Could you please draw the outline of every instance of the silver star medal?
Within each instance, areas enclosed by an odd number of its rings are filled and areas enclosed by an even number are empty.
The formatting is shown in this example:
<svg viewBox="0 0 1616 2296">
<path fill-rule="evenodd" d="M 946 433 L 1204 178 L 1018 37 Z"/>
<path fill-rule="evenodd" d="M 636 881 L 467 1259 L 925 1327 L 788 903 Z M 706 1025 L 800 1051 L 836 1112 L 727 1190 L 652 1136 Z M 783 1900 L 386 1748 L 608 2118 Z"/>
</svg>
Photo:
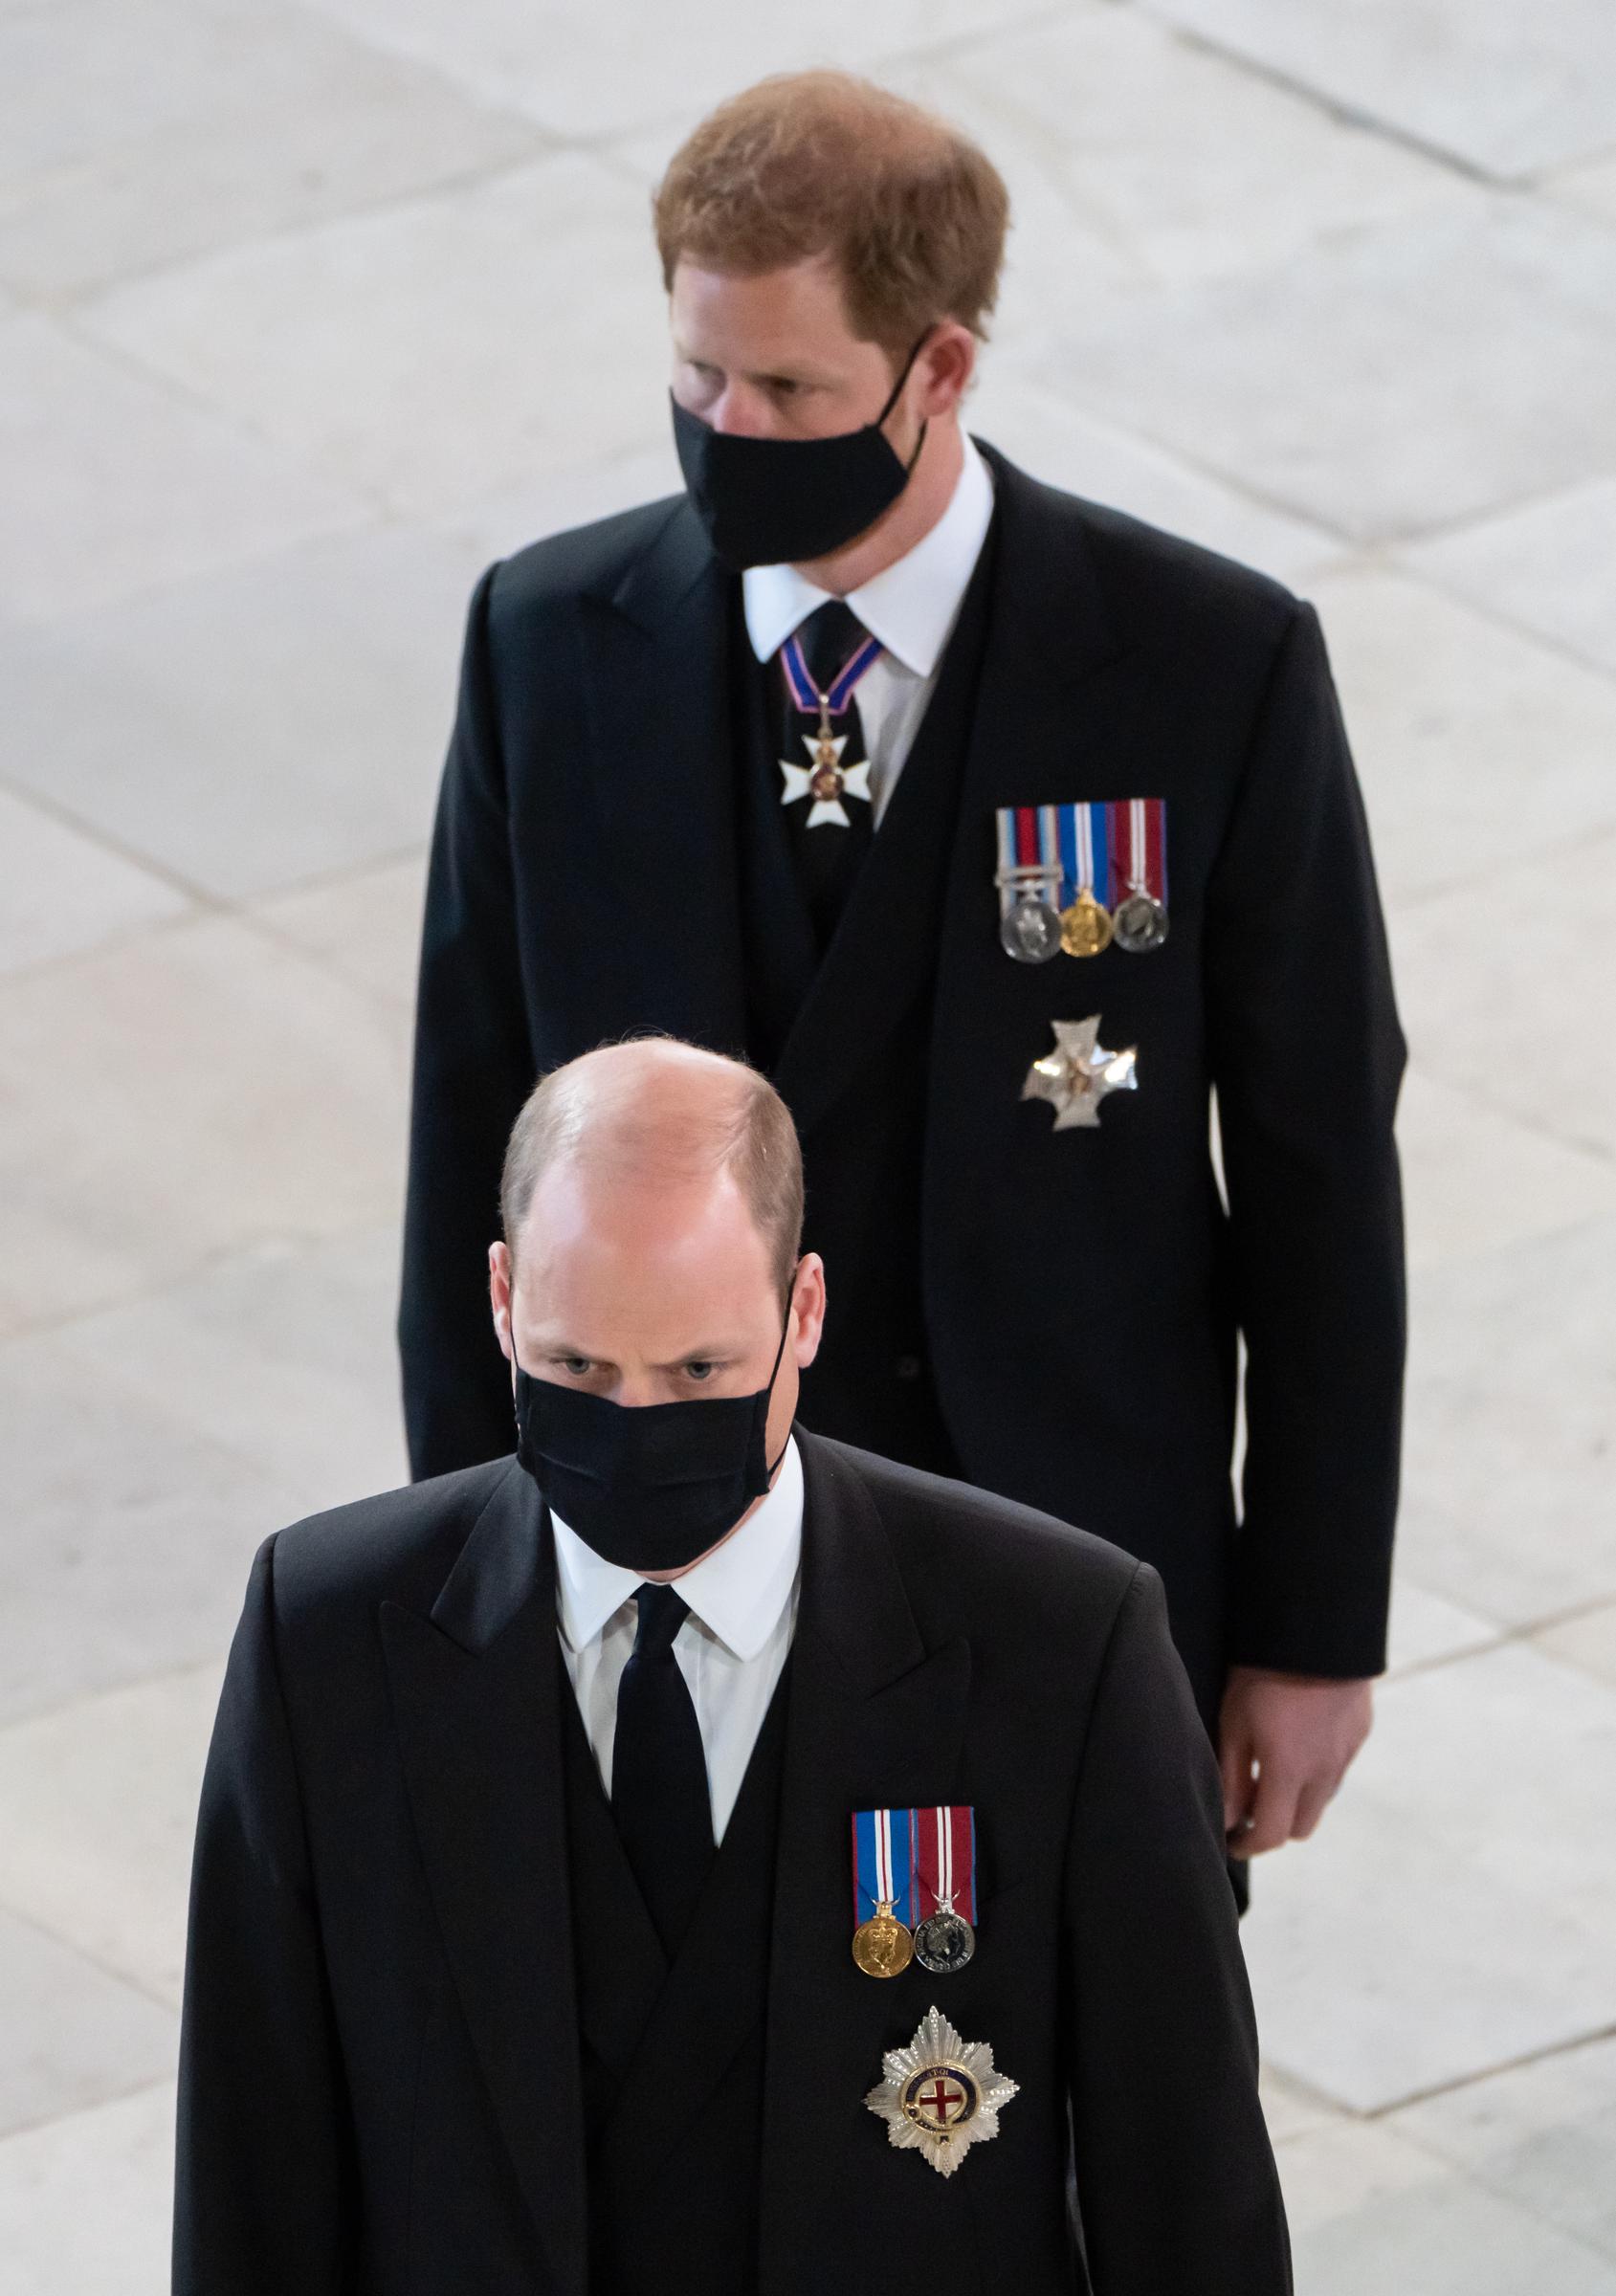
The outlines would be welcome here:
<svg viewBox="0 0 1616 2296">
<path fill-rule="evenodd" d="M 916 2149 L 941 2175 L 951 2175 L 972 2144 L 997 2136 L 999 2110 L 1018 2093 L 1018 2084 L 997 2073 L 990 2045 L 965 2042 L 934 2005 L 925 2015 L 910 2046 L 884 2053 L 884 2081 L 864 2097 L 867 2108 L 887 2121 L 890 2144 L 900 2149 Z"/>
<path fill-rule="evenodd" d="M 824 726 L 814 734 L 802 737 L 813 762 L 808 768 L 780 760 L 785 782 L 781 804 L 789 805 L 807 796 L 813 799 L 806 825 L 809 829 L 828 822 L 848 828 L 852 821 L 841 800 L 846 796 L 872 803 L 869 782 L 871 764 L 868 759 L 845 770 L 839 762 L 848 737 L 834 737 Z"/>
<path fill-rule="evenodd" d="M 1032 1064 L 1020 1095 L 1025 1100 L 1042 1099 L 1051 1103 L 1056 1112 L 1053 1130 L 1098 1127 L 1100 1102 L 1114 1091 L 1137 1091 L 1136 1048 L 1114 1053 L 1098 1045 L 1099 1015 L 1077 1022 L 1052 1022 L 1057 1048 Z"/>
</svg>

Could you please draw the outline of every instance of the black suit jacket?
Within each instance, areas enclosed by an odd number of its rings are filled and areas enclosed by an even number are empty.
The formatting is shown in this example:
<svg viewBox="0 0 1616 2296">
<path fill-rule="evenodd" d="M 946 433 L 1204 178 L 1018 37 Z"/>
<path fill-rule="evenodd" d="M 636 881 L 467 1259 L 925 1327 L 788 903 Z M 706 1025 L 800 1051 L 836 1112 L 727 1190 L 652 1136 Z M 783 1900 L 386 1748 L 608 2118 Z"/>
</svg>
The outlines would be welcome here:
<svg viewBox="0 0 1616 2296">
<path fill-rule="evenodd" d="M 1070 2296 L 1082 2285 L 1066 2198 L 1074 2169 L 1095 2296 L 1275 2296 L 1290 2285 L 1282 2205 L 1258 2103 L 1251 2013 L 1223 1855 L 1220 1794 L 1152 1572 L 1106 1545 L 1005 1502 L 803 1434 L 807 1492 L 801 1605 L 789 1667 L 767 2003 L 758 2274 L 760 2296 L 812 2296 L 876 2277 L 888 2296 L 934 2296 L 940 2271 L 1029 2296 Z M 175 2276 L 176 2296 L 585 2296 L 587 2207 L 552 1564 L 540 1501 L 508 1460 L 348 1508 L 283 1533 L 260 1551 L 233 1650 L 202 1795 L 183 2037 Z M 851 1960 L 850 1813 L 858 1807 L 974 1803 L 981 1880 L 977 1957 L 954 1977 L 866 1978 Z M 1020 2093 L 948 2181 L 889 2141 L 861 2100 L 935 1998 L 967 2040 L 988 2042 Z M 637 2148 L 648 2178 L 747 2038 L 721 1952 L 667 1990 L 615 2106 L 615 2141 Z M 685 2296 L 673 2238 L 665 2286 Z"/>
<path fill-rule="evenodd" d="M 1209 1714 L 1230 1659 L 1321 1675 L 1369 1675 L 1383 1667 L 1404 1358 L 1401 1207 L 1392 1122 L 1404 1055 L 1361 806 L 1315 614 L 1268 579 L 1033 481 L 995 454 L 995 558 L 981 675 L 945 862 L 941 932 L 902 929 L 900 871 L 814 978 L 774 1072 L 806 1138 L 812 1201 L 814 1127 L 880 1069 L 879 1049 L 933 987 L 921 1209 L 927 1362 L 954 1452 L 970 1479 L 1112 1537 L 1160 1568 L 1199 1701 Z M 609 1038 L 649 1027 L 743 1051 L 747 1013 L 729 678 L 735 591 L 682 497 L 544 541 L 489 571 L 475 596 L 433 849 L 422 956 L 401 1339 L 414 1471 L 433 1473 L 509 1447 L 509 1378 L 489 1328 L 484 1271 L 506 1132 L 538 1073 Z M 998 946 L 992 817 L 999 806 L 1135 796 L 1167 800 L 1172 934 L 1159 953 L 1017 965 Z M 1053 1132 L 1051 1109 L 1019 1098 L 1030 1062 L 1052 1048 L 1052 1021 L 1097 1014 L 1109 1046 L 1138 1046 L 1140 1091 L 1106 1102 L 1098 1131 Z M 1238 1331 L 1249 1352 L 1244 1522 L 1237 1539 L 1229 1483 Z M 1216 1087 L 1229 1209 L 1208 1154 L 1208 1099 Z"/>
</svg>

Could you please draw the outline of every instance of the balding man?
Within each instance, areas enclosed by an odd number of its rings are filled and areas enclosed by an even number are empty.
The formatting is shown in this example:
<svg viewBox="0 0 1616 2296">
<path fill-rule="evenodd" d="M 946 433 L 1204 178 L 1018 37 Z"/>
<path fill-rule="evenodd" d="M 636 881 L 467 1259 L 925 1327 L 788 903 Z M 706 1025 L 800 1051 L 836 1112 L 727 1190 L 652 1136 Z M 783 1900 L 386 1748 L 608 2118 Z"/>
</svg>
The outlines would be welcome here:
<svg viewBox="0 0 1616 2296">
<path fill-rule="evenodd" d="M 1257 2099 L 1252 2020 L 1226 1875 L 1218 1784 L 1151 1569 L 1041 1514 L 791 1428 L 826 1311 L 822 1262 L 799 1251 L 803 1177 L 790 1115 L 755 1071 L 691 1048 L 643 1043 L 591 1054 L 547 1078 L 522 1108 L 504 1160 L 504 1238 L 489 1251 L 494 1324 L 509 1365 L 519 1453 L 284 1531 L 257 1556 L 202 1793 L 185 2011 L 175 2275 L 178 2296 L 815 2296 L 843 2285 L 926 2296 L 968 2278 L 1040 2296 L 1277 2296 L 1290 2286 L 1284 2217 Z"/>
</svg>

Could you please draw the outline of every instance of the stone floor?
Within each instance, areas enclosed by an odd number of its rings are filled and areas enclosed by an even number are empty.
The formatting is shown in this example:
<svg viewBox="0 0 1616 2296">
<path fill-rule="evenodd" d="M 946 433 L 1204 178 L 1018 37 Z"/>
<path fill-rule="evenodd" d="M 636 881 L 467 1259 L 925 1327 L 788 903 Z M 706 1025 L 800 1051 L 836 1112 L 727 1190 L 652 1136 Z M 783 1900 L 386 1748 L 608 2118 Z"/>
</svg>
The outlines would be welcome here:
<svg viewBox="0 0 1616 2296">
<path fill-rule="evenodd" d="M 1417 1279 L 1396 1663 L 1370 1748 L 1317 1842 L 1267 1863 L 1248 1936 L 1303 2288 L 1314 2296 L 1616 2296 L 1616 14 L 1605 0 L 822 0 L 806 42 L 781 9 L 710 0 L 0 0 L 0 2287 L 7 2296 L 132 2296 L 163 2287 L 188 1831 L 220 1665 L 253 1547 L 269 1527 L 400 1475 L 391 1336 L 410 982 L 423 850 L 468 586 L 491 554 L 671 482 L 647 182 L 699 107 L 762 70 L 827 58 L 875 69 L 979 131 L 1011 178 L 1020 228 L 976 426 L 1040 472 L 1268 567 L 1319 602 L 1375 822 L 1413 1057 L 1404 1120 Z"/>
</svg>

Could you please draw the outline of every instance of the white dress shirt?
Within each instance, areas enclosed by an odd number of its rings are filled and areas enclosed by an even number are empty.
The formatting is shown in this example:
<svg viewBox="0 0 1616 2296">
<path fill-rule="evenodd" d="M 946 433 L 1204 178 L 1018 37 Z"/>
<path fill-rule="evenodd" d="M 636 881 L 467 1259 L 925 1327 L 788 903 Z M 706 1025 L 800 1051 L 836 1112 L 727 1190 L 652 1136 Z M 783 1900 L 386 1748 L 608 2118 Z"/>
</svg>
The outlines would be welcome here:
<svg viewBox="0 0 1616 2296">
<path fill-rule="evenodd" d="M 804 1500 L 802 1463 L 792 1438 L 770 1490 L 744 1528 L 675 1581 L 690 1611 L 675 1639 L 673 1652 L 691 1692 L 706 1756 L 715 1842 L 721 1842 L 791 1643 L 798 1602 Z M 631 1599 L 642 1577 L 597 1555 L 552 1511 L 557 1566 L 558 1630 L 561 1646 L 603 1786 L 610 1794 L 618 1687 L 635 1638 L 638 1609 Z"/>
<path fill-rule="evenodd" d="M 879 826 L 936 684 L 939 668 L 988 531 L 993 510 L 993 485 L 986 464 L 968 434 L 962 433 L 964 461 L 945 513 L 909 552 L 847 597 L 846 603 L 885 650 L 857 684 L 855 695 L 872 769 L 870 776 L 874 822 Z M 786 563 L 747 569 L 742 576 L 745 620 L 752 648 L 760 663 L 767 661 L 809 614 L 830 597 Z"/>
</svg>

